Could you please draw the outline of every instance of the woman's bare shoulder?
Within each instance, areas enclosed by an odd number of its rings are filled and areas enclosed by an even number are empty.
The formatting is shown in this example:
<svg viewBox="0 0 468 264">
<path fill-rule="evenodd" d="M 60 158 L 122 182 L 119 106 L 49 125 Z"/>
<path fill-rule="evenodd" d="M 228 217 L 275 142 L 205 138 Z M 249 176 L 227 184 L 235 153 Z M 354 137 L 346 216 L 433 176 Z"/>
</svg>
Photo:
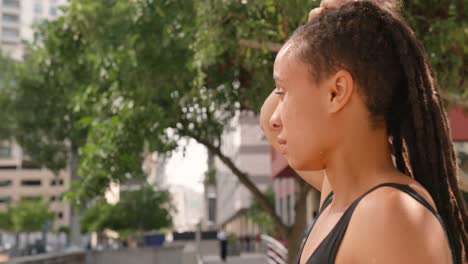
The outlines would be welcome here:
<svg viewBox="0 0 468 264">
<path fill-rule="evenodd" d="M 367 195 L 357 206 L 350 221 L 342 246 L 345 254 L 352 254 L 352 259 L 359 263 L 450 263 L 450 251 L 445 232 L 441 224 L 431 211 L 405 192 L 391 187 L 382 187 Z"/>
</svg>

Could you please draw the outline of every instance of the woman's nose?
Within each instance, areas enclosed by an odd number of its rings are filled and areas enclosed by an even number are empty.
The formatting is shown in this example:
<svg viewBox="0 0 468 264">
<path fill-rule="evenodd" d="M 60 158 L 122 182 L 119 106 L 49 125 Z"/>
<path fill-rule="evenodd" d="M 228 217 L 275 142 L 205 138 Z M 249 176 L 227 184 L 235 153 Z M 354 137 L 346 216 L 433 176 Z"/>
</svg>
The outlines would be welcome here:
<svg viewBox="0 0 468 264">
<path fill-rule="evenodd" d="M 278 105 L 272 115 L 269 122 L 270 126 L 273 130 L 277 130 L 281 129 L 282 125 L 282 122 L 280 116 L 280 105 Z"/>
</svg>

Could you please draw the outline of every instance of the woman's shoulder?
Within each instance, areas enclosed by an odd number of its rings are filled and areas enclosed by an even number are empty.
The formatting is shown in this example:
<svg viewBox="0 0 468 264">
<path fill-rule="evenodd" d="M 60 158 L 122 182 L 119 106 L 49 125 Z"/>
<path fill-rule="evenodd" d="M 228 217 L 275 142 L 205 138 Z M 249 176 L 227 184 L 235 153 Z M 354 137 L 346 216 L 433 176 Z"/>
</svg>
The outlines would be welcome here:
<svg viewBox="0 0 468 264">
<path fill-rule="evenodd" d="M 366 263 L 371 256 L 378 263 L 450 263 L 450 251 L 445 231 L 436 216 L 426 207 L 407 193 L 392 187 L 382 187 L 368 194 L 357 206 L 352 217 L 342 246 L 344 251 L 349 251 L 358 263 Z M 407 184 L 433 205 L 432 198 L 419 184 Z"/>
</svg>

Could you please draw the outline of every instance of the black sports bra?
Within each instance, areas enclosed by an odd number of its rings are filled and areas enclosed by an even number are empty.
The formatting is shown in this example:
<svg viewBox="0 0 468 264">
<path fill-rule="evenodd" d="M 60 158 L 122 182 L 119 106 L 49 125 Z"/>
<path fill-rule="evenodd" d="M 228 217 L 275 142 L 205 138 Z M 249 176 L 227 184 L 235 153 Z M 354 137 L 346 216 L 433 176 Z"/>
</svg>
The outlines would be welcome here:
<svg viewBox="0 0 468 264">
<path fill-rule="evenodd" d="M 338 250 L 354 211 L 359 202 L 368 194 L 376 189 L 386 186 L 392 187 L 400 190 L 406 193 L 415 199 L 433 213 L 442 225 L 447 234 L 452 254 L 453 263 L 462 263 L 456 261 L 453 236 L 448 232 L 442 219 L 435 209 L 417 192 L 408 185 L 393 183 L 384 183 L 374 187 L 359 197 L 349 206 L 335 226 L 319 245 L 306 262 L 308 264 L 334 264 Z M 299 264 L 303 249 L 309 235 L 312 230 L 315 223 L 313 223 L 309 229 L 300 249 L 298 256 L 296 258 L 296 263 Z M 319 212 L 318 218 L 325 209 L 331 202 L 333 197 L 333 191 L 326 198 Z"/>
</svg>

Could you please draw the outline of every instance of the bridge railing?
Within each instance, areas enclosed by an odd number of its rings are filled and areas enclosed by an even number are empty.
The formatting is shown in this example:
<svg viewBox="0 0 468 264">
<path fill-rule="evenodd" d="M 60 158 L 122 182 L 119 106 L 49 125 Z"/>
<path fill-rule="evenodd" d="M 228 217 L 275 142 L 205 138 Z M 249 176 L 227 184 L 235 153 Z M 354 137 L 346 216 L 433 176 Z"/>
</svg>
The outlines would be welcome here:
<svg viewBox="0 0 468 264">
<path fill-rule="evenodd" d="M 268 264 L 286 264 L 287 257 L 288 251 L 286 247 L 277 240 L 270 236 L 266 235 L 261 235 L 262 246 L 263 246 L 265 253 L 265 259 Z"/>
</svg>

